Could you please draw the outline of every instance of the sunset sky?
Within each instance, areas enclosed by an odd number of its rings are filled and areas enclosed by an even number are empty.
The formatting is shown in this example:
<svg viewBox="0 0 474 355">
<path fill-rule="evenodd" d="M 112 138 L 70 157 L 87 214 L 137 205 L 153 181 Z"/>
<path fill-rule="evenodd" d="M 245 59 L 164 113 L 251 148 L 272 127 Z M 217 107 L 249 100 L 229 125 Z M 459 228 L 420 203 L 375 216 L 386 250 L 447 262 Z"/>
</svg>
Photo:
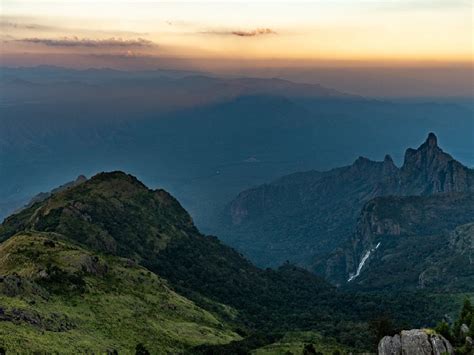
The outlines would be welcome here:
<svg viewBox="0 0 474 355">
<path fill-rule="evenodd" d="M 146 59 L 146 63 L 153 62 L 153 58 L 196 58 L 219 59 L 311 61 L 390 61 L 471 62 L 473 54 L 473 9 L 471 0 L 383 0 L 259 1 L 246 2 L 240 1 L 210 2 L 194 1 L 74 1 L 68 0 L 50 1 L 1 0 L 2 63 L 6 64 L 43 62 L 49 58 L 62 58 L 70 64 L 80 66 L 105 58 L 112 66 L 125 57 L 140 64 L 140 59 Z"/>
<path fill-rule="evenodd" d="M 364 95 L 428 95 L 473 96 L 474 4 L 472 0 L 341 0 L 281 1 L 259 0 L 249 2 L 234 0 L 208 2 L 188 0 L 163 1 L 61 0 L 0 0 L 0 65 L 19 66 L 53 65 L 76 68 L 103 67 L 119 69 L 182 69 L 208 72 L 267 77 L 278 77 L 301 82 L 313 82 Z"/>
</svg>

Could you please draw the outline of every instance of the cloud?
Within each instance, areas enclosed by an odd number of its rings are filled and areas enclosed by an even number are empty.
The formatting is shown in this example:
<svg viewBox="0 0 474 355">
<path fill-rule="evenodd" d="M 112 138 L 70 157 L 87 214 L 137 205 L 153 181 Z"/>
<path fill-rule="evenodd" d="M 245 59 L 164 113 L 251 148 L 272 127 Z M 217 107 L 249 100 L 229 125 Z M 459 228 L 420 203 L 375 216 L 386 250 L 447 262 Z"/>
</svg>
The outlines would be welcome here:
<svg viewBox="0 0 474 355">
<path fill-rule="evenodd" d="M 275 31 L 269 28 L 257 28 L 257 29 L 245 31 L 245 30 L 222 31 L 208 31 L 200 32 L 204 34 L 225 35 L 231 35 L 241 37 L 252 37 L 264 35 L 277 34 Z"/>
<path fill-rule="evenodd" d="M 156 43 L 142 38 L 126 40 L 119 38 L 99 39 L 95 39 L 72 37 L 64 37 L 59 39 L 43 38 L 27 38 L 15 40 L 18 42 L 37 44 L 52 47 L 76 47 L 99 48 L 128 48 L 132 47 L 137 48 L 149 48 L 156 47 Z"/>
<path fill-rule="evenodd" d="M 276 32 L 271 29 L 267 28 L 261 28 L 250 31 L 232 31 L 231 34 L 234 35 L 242 37 L 251 37 L 255 36 L 272 34 L 276 34 Z"/>
</svg>

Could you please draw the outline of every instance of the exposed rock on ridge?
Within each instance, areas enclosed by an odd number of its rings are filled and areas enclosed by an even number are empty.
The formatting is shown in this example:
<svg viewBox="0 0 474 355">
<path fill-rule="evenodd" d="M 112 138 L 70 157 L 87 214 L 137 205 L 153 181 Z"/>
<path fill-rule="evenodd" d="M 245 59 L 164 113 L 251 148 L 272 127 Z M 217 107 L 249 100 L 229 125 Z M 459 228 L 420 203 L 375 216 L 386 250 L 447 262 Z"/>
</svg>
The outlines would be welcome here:
<svg viewBox="0 0 474 355">
<path fill-rule="evenodd" d="M 473 191 L 474 187 L 474 177 L 473 171 L 464 166 L 448 154 L 438 147 L 437 138 L 433 133 L 430 133 L 426 141 L 417 149 L 407 149 L 404 163 L 400 171 L 401 195 L 424 195 L 445 192 Z"/>
<path fill-rule="evenodd" d="M 393 337 L 389 336 L 384 337 L 379 343 L 378 348 L 378 355 L 430 355 L 453 354 L 454 352 L 453 348 L 449 341 L 439 334 L 434 334 L 427 330 L 417 329 L 403 331 L 399 334 L 394 335 Z"/>
</svg>

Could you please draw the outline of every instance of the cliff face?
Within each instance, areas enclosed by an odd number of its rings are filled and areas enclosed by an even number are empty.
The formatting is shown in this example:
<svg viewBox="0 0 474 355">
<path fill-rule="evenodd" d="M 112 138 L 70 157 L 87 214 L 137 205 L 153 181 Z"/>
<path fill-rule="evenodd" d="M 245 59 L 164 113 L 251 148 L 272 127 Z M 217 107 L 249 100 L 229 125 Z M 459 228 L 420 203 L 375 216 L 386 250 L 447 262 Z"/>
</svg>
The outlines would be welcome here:
<svg viewBox="0 0 474 355">
<path fill-rule="evenodd" d="M 319 272 L 324 272 L 327 278 L 339 285 L 347 284 L 366 289 L 407 289 L 427 288 L 439 290 L 470 290 L 474 284 L 473 252 L 474 234 L 474 193 L 458 193 L 454 192 L 427 196 L 391 197 L 378 197 L 368 202 L 363 208 L 354 233 L 350 241 L 327 259 Z"/>
<path fill-rule="evenodd" d="M 279 266 L 287 260 L 297 263 L 306 264 L 316 255 L 322 255 L 331 251 L 338 245 L 339 241 L 349 234 L 357 219 L 358 212 L 365 202 L 380 194 L 393 191 L 393 186 L 387 182 L 392 181 L 392 174 L 398 170 L 389 157 L 383 162 L 375 162 L 360 156 L 352 165 L 322 173 L 316 172 L 301 173 L 287 176 L 272 183 L 242 192 L 229 206 L 225 213 L 224 221 L 220 234 L 225 241 L 241 250 L 254 261 L 262 265 Z"/>
<path fill-rule="evenodd" d="M 389 259 L 398 253 L 397 259 L 401 264 L 402 260 L 410 264 L 414 262 L 415 254 L 402 248 L 417 248 L 427 253 L 413 270 L 413 276 L 417 275 L 416 283 L 414 279 L 402 286 L 407 287 L 441 287 L 435 283 L 445 278 L 447 273 L 441 270 L 439 265 L 443 265 L 451 259 L 450 255 L 441 256 L 440 250 L 450 250 L 452 255 L 461 255 L 459 260 L 471 264 L 473 259 L 471 251 L 472 233 L 467 225 L 451 233 L 456 227 L 474 221 L 474 213 L 471 201 L 474 188 L 473 179 L 474 173 L 438 148 L 436 136 L 431 133 L 423 144 L 417 149 L 407 149 L 404 164 L 389 183 L 398 181 L 398 185 L 386 186 L 384 190 L 404 197 L 379 197 L 368 202 L 361 211 L 354 233 L 349 243 L 331 257 L 324 270 L 319 266 L 319 272 L 323 271 L 327 277 L 338 284 L 344 284 L 344 277 L 348 279 L 357 272 L 360 265 L 368 269 L 371 260 L 365 255 L 381 242 L 381 248 L 378 256 L 372 253 L 370 257 L 375 263 L 379 257 L 381 264 L 377 266 L 392 274 L 402 273 Z M 362 280 L 350 280 L 367 286 L 375 282 L 374 276 L 362 276 Z M 464 273 L 456 268 L 452 275 L 456 279 Z M 431 260 L 432 266 L 425 265 L 426 257 Z M 368 270 L 374 275 L 383 276 L 378 271 Z M 404 275 L 399 275 L 400 280 L 408 281 Z M 466 277 L 473 278 L 474 271 Z M 345 267 L 345 272 L 336 269 Z M 387 286 L 377 281 L 378 286 Z M 431 245 L 426 245 L 428 239 Z M 407 196 L 420 196 L 419 198 Z M 449 248 L 444 247 L 450 243 Z"/>
<path fill-rule="evenodd" d="M 431 132 L 425 142 L 416 149 L 407 149 L 402 167 L 398 168 L 388 154 L 382 162 L 376 162 L 360 156 L 352 165 L 325 172 L 306 172 L 286 176 L 272 183 L 264 185 L 242 192 L 229 206 L 224 214 L 222 229 L 220 233 L 225 241 L 235 246 L 259 264 L 267 266 L 276 266 L 288 260 L 321 272 L 320 258 L 333 251 L 347 241 L 353 232 L 359 218 L 369 218 L 359 216 L 363 206 L 373 198 L 381 196 L 393 196 L 429 195 L 442 193 L 474 191 L 474 171 L 464 166 L 440 148 L 435 135 Z M 386 220 L 371 223 L 371 233 L 382 233 L 387 229 L 400 228 Z"/>
<path fill-rule="evenodd" d="M 474 223 L 470 223 L 459 227 L 450 234 L 449 243 L 449 247 L 457 253 L 464 255 L 468 258 L 469 264 L 474 266 Z"/>
</svg>

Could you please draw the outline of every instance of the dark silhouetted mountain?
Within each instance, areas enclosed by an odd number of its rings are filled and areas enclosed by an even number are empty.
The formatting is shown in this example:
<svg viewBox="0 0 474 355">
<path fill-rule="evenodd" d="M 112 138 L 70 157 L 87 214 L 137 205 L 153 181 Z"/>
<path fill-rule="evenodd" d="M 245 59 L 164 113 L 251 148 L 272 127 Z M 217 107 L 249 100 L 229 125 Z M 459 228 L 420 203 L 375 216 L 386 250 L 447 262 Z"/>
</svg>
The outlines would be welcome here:
<svg viewBox="0 0 474 355">
<path fill-rule="evenodd" d="M 408 149 L 405 154 L 405 160 L 400 173 L 400 188 L 399 193 L 403 195 L 424 195 L 442 192 L 449 192 L 474 191 L 474 171 L 465 167 L 448 154 L 443 152 L 438 146 L 437 141 L 437 137 L 432 133 L 430 133 L 425 143 L 421 145 L 418 149 Z"/>
<path fill-rule="evenodd" d="M 402 167 L 397 168 L 390 156 L 386 156 L 383 162 L 376 162 L 361 157 L 350 166 L 336 169 L 326 172 L 307 172 L 287 176 L 272 183 L 242 192 L 229 206 L 224 215 L 224 226 L 220 234 L 223 239 L 243 252 L 258 264 L 276 266 L 288 259 L 310 268 L 315 260 L 339 246 L 348 239 L 354 228 L 362 206 L 374 197 L 392 195 L 406 196 L 411 195 L 428 195 L 447 192 L 474 191 L 474 171 L 464 166 L 438 147 L 436 135 L 430 133 L 426 141 L 417 149 L 407 149 Z"/>
</svg>

